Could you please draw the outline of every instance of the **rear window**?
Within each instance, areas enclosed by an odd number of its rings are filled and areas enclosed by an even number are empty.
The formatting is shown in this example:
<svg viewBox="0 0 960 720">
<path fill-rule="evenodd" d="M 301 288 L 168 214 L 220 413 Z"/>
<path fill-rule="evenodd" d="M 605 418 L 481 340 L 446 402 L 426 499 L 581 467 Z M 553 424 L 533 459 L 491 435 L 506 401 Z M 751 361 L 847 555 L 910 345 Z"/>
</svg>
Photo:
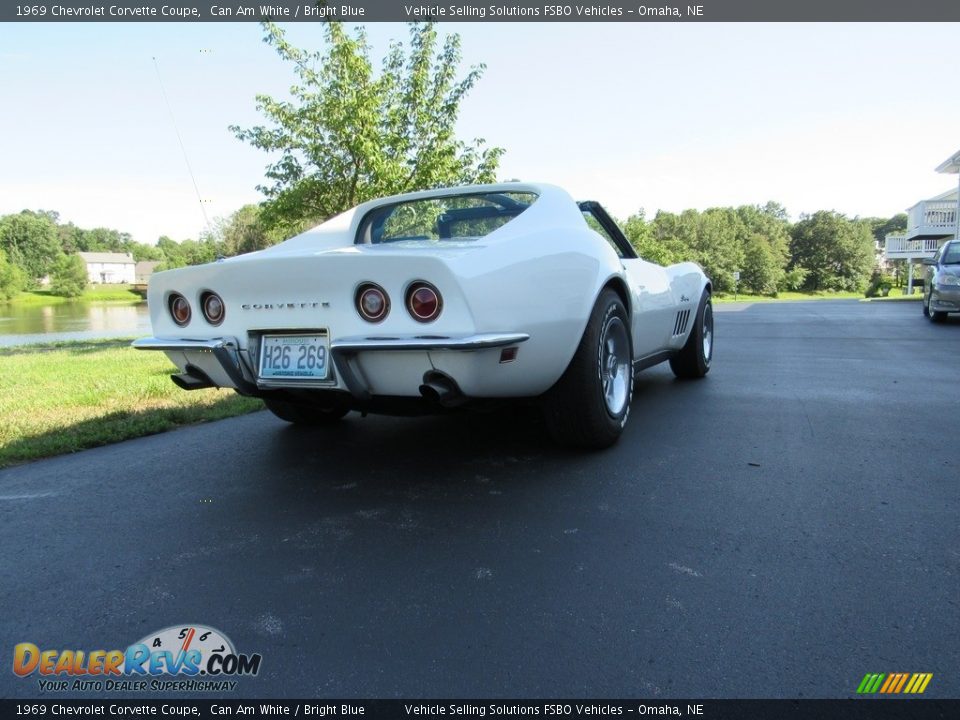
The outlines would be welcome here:
<svg viewBox="0 0 960 720">
<path fill-rule="evenodd" d="M 397 203 L 372 210 L 363 220 L 357 239 L 358 244 L 410 243 L 419 245 L 425 242 L 473 241 L 488 235 L 525 211 L 537 198 L 537 194 L 526 192 L 506 192 L 502 193 L 486 193 L 428 198 Z"/>
</svg>

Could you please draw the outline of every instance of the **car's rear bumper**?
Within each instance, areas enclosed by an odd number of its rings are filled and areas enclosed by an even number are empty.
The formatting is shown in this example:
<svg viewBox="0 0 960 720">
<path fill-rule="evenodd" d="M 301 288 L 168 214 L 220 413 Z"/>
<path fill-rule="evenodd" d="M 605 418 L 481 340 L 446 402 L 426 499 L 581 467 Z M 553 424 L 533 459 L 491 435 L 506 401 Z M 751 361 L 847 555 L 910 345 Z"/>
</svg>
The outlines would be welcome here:
<svg viewBox="0 0 960 720">
<path fill-rule="evenodd" d="M 181 369 L 181 375 L 173 376 L 177 384 L 186 389 L 216 386 L 232 388 L 245 395 L 258 396 L 274 390 L 346 390 L 358 401 L 369 400 L 374 394 L 417 396 L 424 373 L 437 368 L 433 358 L 440 353 L 445 355 L 483 356 L 489 362 L 488 352 L 519 345 L 530 338 L 527 333 L 482 333 L 462 336 L 440 336 L 436 335 L 347 337 L 331 340 L 332 370 L 327 380 L 318 381 L 265 380 L 257 376 L 256 337 L 242 347 L 237 338 L 229 337 L 206 339 L 178 338 L 174 339 L 147 337 L 132 342 L 135 349 L 163 351 Z M 461 379 L 453 378 L 468 390 L 476 390 L 478 371 L 460 364 L 465 376 Z"/>
</svg>

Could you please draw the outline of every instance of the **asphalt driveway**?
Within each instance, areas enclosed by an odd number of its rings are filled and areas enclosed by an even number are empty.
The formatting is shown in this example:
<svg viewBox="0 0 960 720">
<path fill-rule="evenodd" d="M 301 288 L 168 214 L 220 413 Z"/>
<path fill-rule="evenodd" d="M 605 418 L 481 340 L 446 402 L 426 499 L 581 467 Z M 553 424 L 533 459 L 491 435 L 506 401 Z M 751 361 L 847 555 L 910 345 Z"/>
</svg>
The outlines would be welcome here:
<svg viewBox="0 0 960 720">
<path fill-rule="evenodd" d="M 641 373 L 626 434 L 613 450 L 576 455 L 551 446 L 535 414 L 525 411 L 447 418 L 398 419 L 352 415 L 336 428 L 307 432 L 260 413 L 0 471 L 0 616 L 0 697 L 37 696 L 36 676 L 21 680 L 8 670 L 14 644 L 29 641 L 43 648 L 120 649 L 161 627 L 200 622 L 221 629 L 241 651 L 263 654 L 261 674 L 240 680 L 236 696 L 285 697 L 849 697 L 866 672 L 933 672 L 927 696 L 960 697 L 960 321 L 932 326 L 911 302 L 821 301 L 717 306 L 715 367 L 703 382 L 676 382 L 666 366 Z"/>
</svg>

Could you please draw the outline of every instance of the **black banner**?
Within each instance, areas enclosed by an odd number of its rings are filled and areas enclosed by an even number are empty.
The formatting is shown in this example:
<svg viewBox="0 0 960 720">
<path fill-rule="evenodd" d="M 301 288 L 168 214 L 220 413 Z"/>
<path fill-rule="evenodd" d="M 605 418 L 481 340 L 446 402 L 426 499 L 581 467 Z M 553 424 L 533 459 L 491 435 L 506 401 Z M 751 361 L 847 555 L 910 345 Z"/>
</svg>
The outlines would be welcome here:
<svg viewBox="0 0 960 720">
<path fill-rule="evenodd" d="M 506 0 L 495 2 L 476 0 L 445 2 L 441 0 L 350 0 L 319 2 L 311 0 L 146 0 L 40 0 L 36 2 L 4 3 L 0 7 L 0 21 L 55 22 L 229 22 L 246 21 L 317 22 L 327 20 L 363 22 L 433 20 L 464 22 L 654 22 L 865 21 L 960 21 L 960 3 L 955 0 L 915 0 L 909 3 L 872 0 L 798 0 L 794 2 L 773 2 L 769 0 L 693 0 L 678 2 L 654 0 L 646 4 L 638 0 L 616 0 L 605 2 L 559 3 L 555 1 Z"/>
<path fill-rule="evenodd" d="M 709 720 L 741 718 L 785 720 L 818 719 L 870 720 L 891 718 L 950 719 L 960 718 L 960 700 L 900 699 L 796 700 L 556 700 L 273 700 L 179 700 L 95 700 L 42 698 L 35 700 L 0 700 L 0 716 L 5 718 L 88 717 L 140 717 L 149 716 L 182 718 L 247 717 L 260 718 L 279 717 L 376 719 L 397 718 L 604 718 L 679 717 Z"/>
</svg>

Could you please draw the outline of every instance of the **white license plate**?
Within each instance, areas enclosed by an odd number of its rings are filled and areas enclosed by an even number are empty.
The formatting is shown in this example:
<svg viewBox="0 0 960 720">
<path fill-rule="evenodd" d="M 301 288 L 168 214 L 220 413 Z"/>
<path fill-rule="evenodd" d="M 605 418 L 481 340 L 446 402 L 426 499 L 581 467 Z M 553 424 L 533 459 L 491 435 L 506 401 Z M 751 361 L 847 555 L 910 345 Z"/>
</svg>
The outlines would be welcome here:
<svg viewBox="0 0 960 720">
<path fill-rule="evenodd" d="M 329 361 L 329 344 L 327 335 L 305 335 L 301 336 L 287 335 L 266 335 L 261 338 L 259 376 L 263 379 L 326 379 L 328 375 Z"/>
</svg>

